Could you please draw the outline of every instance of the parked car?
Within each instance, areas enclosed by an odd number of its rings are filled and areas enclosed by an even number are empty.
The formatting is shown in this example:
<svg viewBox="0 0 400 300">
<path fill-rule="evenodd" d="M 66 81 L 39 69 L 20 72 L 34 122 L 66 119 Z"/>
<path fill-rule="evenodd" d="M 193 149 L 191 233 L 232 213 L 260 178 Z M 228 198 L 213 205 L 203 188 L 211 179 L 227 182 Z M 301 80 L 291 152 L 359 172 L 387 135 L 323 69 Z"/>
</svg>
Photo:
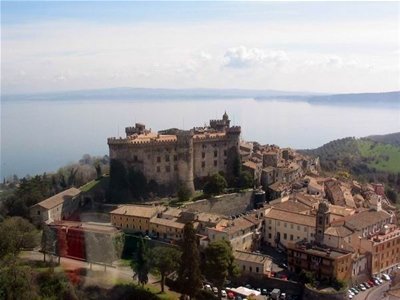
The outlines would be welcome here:
<svg viewBox="0 0 400 300">
<path fill-rule="evenodd" d="M 368 282 L 364 282 L 363 284 L 367 289 L 371 288 L 371 286 Z"/>
<path fill-rule="evenodd" d="M 377 286 L 381 284 L 378 279 L 374 279 L 374 281 L 373 281 L 376 286 L 377 284 Z"/>
<path fill-rule="evenodd" d="M 361 291 L 365 291 L 366 289 L 366 288 L 363 284 L 359 284 L 359 287 Z"/>
<path fill-rule="evenodd" d="M 386 273 L 382 274 L 382 279 L 387 280 L 385 281 L 390 281 L 391 279 L 388 274 L 384 274 Z"/>
<path fill-rule="evenodd" d="M 227 298 L 227 294 L 225 290 L 221 290 L 221 296 L 225 298 L 226 296 Z"/>
<path fill-rule="evenodd" d="M 355 288 L 354 287 L 350 289 L 356 296 L 359 292 L 356 288 Z"/>
<path fill-rule="evenodd" d="M 209 284 L 205 284 L 203 288 L 204 290 L 208 291 L 212 291 L 212 289 L 210 285 Z"/>
<path fill-rule="evenodd" d="M 262 289 L 261 294 L 262 295 L 268 295 L 268 290 L 266 289 Z"/>
<path fill-rule="evenodd" d="M 355 295 L 355 294 L 350 288 L 348 291 L 349 296 L 350 295 Z"/>
<path fill-rule="evenodd" d="M 218 295 L 218 288 L 217 287 L 213 287 L 212 289 L 214 294 L 217 295 Z"/>
<path fill-rule="evenodd" d="M 286 263 L 282 263 L 278 265 L 280 266 L 280 267 L 285 269 L 289 268 L 288 267 Z"/>
</svg>

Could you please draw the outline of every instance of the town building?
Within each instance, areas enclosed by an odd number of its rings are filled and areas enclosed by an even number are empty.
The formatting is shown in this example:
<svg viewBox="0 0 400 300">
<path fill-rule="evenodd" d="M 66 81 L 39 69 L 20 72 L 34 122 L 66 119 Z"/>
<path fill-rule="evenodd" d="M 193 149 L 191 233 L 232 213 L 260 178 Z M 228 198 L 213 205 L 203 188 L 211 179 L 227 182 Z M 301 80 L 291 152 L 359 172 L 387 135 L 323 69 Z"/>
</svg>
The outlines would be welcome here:
<svg viewBox="0 0 400 300">
<path fill-rule="evenodd" d="M 288 258 L 288 266 L 291 271 L 298 273 L 302 270 L 314 272 L 319 279 L 335 279 L 347 281 L 350 280 L 352 271 L 352 252 L 344 250 L 334 249 L 318 246 L 315 244 L 301 241 L 299 242 L 292 242 L 288 244 L 287 256 Z"/>
<path fill-rule="evenodd" d="M 387 273 L 397 268 L 397 266 L 400 266 L 400 228 L 393 224 L 384 225 L 379 232 L 377 232 L 369 237 L 359 238 L 359 247 L 360 251 L 368 253 L 371 255 L 371 273 L 374 275 L 380 275 L 383 273 Z"/>
<path fill-rule="evenodd" d="M 229 116 L 225 113 L 221 120 L 211 120 L 209 126 L 203 127 L 196 127 L 190 130 L 167 129 L 156 133 L 146 129 L 145 125 L 137 123 L 135 127 L 126 127 L 126 138 L 109 138 L 108 142 L 111 160 L 120 162 L 127 170 L 132 169 L 142 172 L 148 181 L 153 180 L 159 185 L 173 191 L 182 185 L 194 192 L 194 182 L 200 181 L 204 178 L 215 173 L 222 172 L 228 177 L 232 174 L 235 161 L 239 158 L 239 142 L 241 130 L 240 126 L 230 126 Z"/>
<path fill-rule="evenodd" d="M 284 210 L 283 210 L 274 207 L 266 209 L 265 214 L 264 241 L 268 244 L 272 246 L 285 249 L 291 241 L 298 241 L 302 240 L 313 241 L 314 239 L 316 218 L 315 215 Z"/>
<path fill-rule="evenodd" d="M 81 191 L 76 188 L 70 188 L 44 200 L 30 207 L 30 216 L 34 224 L 38 225 L 44 223 L 50 223 L 54 221 L 58 221 L 63 220 L 70 217 L 79 207 L 80 201 L 80 195 Z"/>
<path fill-rule="evenodd" d="M 234 253 L 235 261 L 239 268 L 243 273 L 246 273 L 270 276 L 272 268 L 272 258 L 268 256 L 258 253 L 244 251 L 236 250 Z"/>
<path fill-rule="evenodd" d="M 116 209 L 110 212 L 111 223 L 118 228 L 126 232 L 141 232 L 145 234 L 149 234 L 150 230 L 150 220 L 163 210 L 165 210 L 165 207 L 158 206 L 142 205 L 121 205 Z"/>
</svg>

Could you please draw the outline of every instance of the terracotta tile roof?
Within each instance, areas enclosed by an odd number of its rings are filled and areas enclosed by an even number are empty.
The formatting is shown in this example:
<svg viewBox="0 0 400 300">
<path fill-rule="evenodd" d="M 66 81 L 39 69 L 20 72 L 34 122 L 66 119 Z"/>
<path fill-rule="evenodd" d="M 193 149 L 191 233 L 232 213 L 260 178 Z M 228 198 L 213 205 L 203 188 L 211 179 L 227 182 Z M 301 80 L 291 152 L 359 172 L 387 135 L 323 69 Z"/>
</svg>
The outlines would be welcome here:
<svg viewBox="0 0 400 300">
<path fill-rule="evenodd" d="M 355 213 L 355 210 L 351 208 L 344 207 L 336 205 L 329 205 L 329 211 L 332 215 L 333 214 L 341 216 L 346 216 L 351 215 Z"/>
<path fill-rule="evenodd" d="M 110 214 L 123 215 L 128 216 L 132 216 L 146 218 L 151 218 L 156 215 L 156 214 L 162 210 L 162 208 L 153 206 L 137 205 L 121 205 L 116 209 L 110 212 Z"/>
<path fill-rule="evenodd" d="M 243 163 L 243 166 L 248 168 L 256 170 L 258 167 L 256 163 L 251 161 L 247 161 Z"/>
<path fill-rule="evenodd" d="M 360 230 L 388 219 L 391 218 L 391 215 L 385 211 L 382 211 L 367 210 L 354 214 L 345 218 L 345 224 L 351 228 L 351 229 Z"/>
<path fill-rule="evenodd" d="M 273 205 L 274 210 L 275 209 L 282 210 L 292 212 L 298 212 L 296 213 L 306 212 L 310 210 L 310 207 L 302 203 L 291 200 L 289 200 Z"/>
<path fill-rule="evenodd" d="M 154 217 L 150 219 L 150 224 L 156 224 L 165 226 L 174 228 L 183 229 L 183 227 L 186 225 L 183 223 L 176 222 L 176 220 L 165 219 L 161 218 Z"/>
<path fill-rule="evenodd" d="M 353 231 L 344 226 L 332 226 L 328 228 L 327 228 L 324 233 L 328 235 L 340 237 L 346 237 L 354 233 L 353 232 Z"/>
<path fill-rule="evenodd" d="M 297 213 L 280 210 L 272 208 L 270 211 L 265 214 L 266 219 L 271 219 L 288 222 L 289 223 L 293 223 L 301 225 L 303 225 L 311 227 L 315 227 L 315 225 L 316 221 L 315 216 Z"/>
<path fill-rule="evenodd" d="M 75 197 L 80 194 L 80 190 L 76 188 L 70 188 L 66 190 L 36 204 L 46 209 L 50 209 L 55 207 L 63 203 L 66 199 Z"/>
<path fill-rule="evenodd" d="M 233 253 L 234 255 L 236 260 L 246 261 L 246 262 L 265 263 L 265 262 L 272 263 L 272 261 L 271 257 L 264 255 L 256 253 L 249 252 L 237 250 Z"/>
<path fill-rule="evenodd" d="M 238 231 L 254 226 L 254 223 L 244 218 L 239 218 L 232 220 L 224 219 L 219 222 L 215 227 L 215 230 L 225 232 L 229 234 L 232 234 Z"/>
</svg>

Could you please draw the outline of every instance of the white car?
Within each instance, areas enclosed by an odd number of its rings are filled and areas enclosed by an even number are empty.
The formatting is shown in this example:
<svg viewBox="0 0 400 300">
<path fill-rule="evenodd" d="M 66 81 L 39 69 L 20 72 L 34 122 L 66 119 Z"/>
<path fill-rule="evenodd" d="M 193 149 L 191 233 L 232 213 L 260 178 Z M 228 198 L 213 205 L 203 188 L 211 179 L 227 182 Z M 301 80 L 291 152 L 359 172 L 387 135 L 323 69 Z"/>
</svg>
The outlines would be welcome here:
<svg viewBox="0 0 400 300">
<path fill-rule="evenodd" d="M 214 287 L 212 289 L 214 294 L 217 295 L 218 295 L 218 288 Z"/>
<path fill-rule="evenodd" d="M 382 273 L 382 278 L 387 281 L 390 281 L 391 279 L 389 275 L 384 273 L 383 275 Z"/>
<path fill-rule="evenodd" d="M 227 294 L 225 290 L 221 290 L 221 296 L 225 298 L 226 296 L 227 298 Z"/>
<path fill-rule="evenodd" d="M 209 284 L 205 284 L 203 289 L 207 291 L 212 291 L 212 289 L 210 285 Z"/>
</svg>

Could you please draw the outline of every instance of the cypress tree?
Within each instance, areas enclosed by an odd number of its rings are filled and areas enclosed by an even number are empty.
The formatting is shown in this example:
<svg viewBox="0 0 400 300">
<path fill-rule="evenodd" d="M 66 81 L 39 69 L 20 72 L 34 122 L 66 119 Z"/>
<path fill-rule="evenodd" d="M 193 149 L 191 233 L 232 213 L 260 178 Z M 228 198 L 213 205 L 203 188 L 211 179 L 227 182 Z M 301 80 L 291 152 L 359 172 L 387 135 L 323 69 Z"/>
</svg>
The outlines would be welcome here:
<svg viewBox="0 0 400 300">
<path fill-rule="evenodd" d="M 201 288 L 202 284 L 201 279 L 199 250 L 198 249 L 196 234 L 192 223 L 188 223 L 184 226 L 183 235 L 182 252 L 178 280 L 180 287 L 182 293 L 188 295 L 192 299 L 198 292 Z"/>
</svg>

